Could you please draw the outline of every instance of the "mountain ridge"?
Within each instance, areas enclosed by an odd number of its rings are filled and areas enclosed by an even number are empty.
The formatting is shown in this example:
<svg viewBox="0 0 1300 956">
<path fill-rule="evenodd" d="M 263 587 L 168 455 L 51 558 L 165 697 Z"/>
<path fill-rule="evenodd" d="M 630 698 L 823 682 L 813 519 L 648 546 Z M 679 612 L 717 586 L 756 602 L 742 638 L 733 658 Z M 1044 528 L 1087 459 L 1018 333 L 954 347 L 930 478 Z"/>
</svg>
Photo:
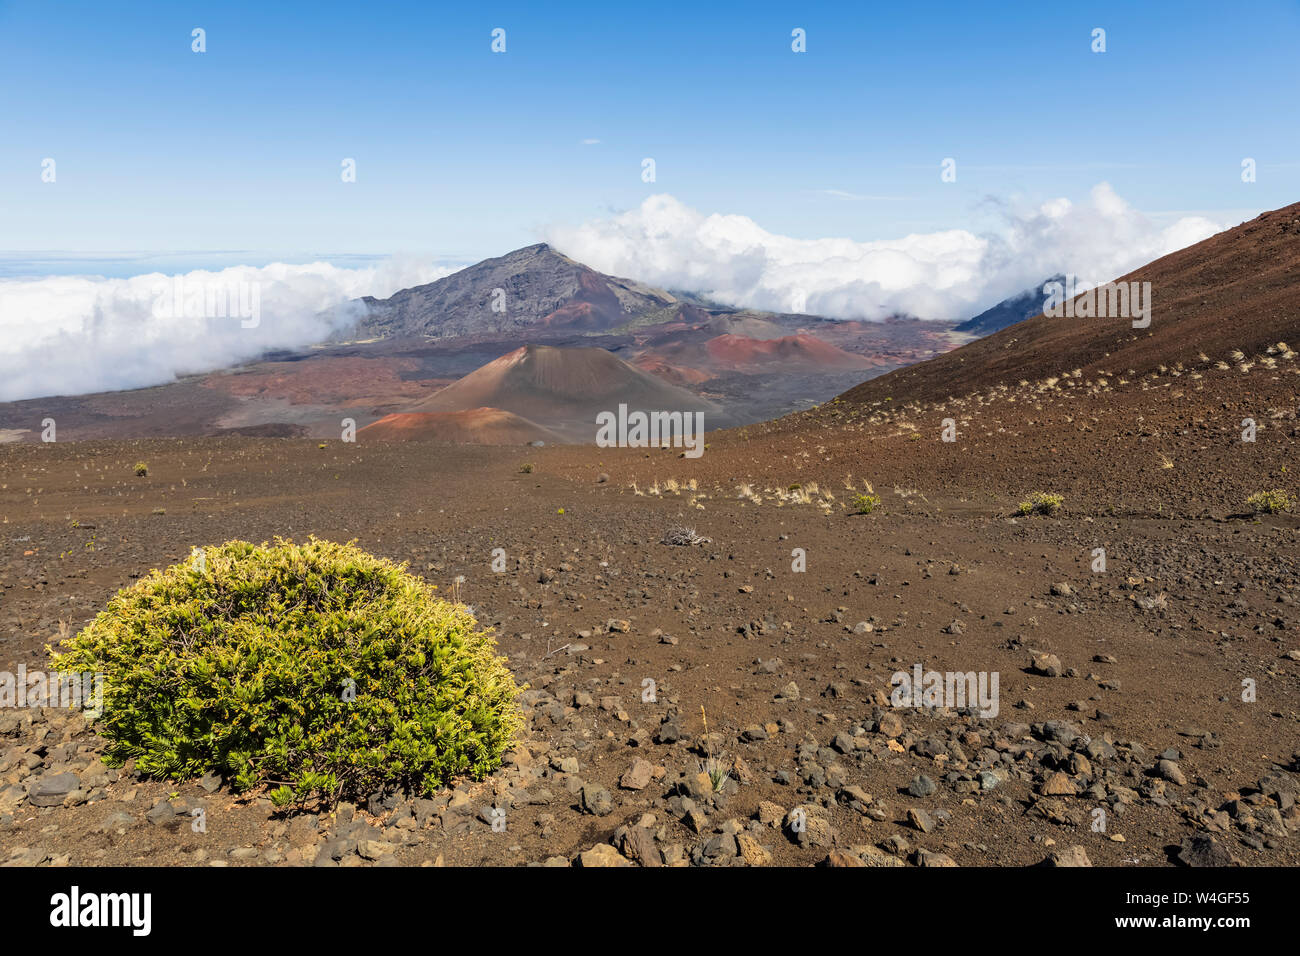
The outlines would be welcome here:
<svg viewBox="0 0 1300 956">
<path fill-rule="evenodd" d="M 430 283 L 401 290 L 385 299 L 361 298 L 367 313 L 355 330 L 362 337 L 421 336 L 435 338 L 514 334 L 534 328 L 598 330 L 612 329 L 633 316 L 672 308 L 681 302 L 670 293 L 632 280 L 605 275 L 568 257 L 542 242 L 481 261 Z"/>
</svg>

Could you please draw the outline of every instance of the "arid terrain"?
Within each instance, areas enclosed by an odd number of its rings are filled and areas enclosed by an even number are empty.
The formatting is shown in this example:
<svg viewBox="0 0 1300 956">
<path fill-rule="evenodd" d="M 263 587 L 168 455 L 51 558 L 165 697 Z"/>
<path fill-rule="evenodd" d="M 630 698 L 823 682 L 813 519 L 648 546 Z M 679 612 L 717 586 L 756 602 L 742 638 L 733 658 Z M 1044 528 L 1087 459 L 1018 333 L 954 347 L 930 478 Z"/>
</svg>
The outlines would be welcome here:
<svg viewBox="0 0 1300 956">
<path fill-rule="evenodd" d="M 425 799 L 396 793 L 284 817 L 262 793 L 234 795 L 220 779 L 165 783 L 102 767 L 99 742 L 79 715 L 29 709 L 0 711 L 0 854 L 11 863 L 214 865 L 757 865 L 934 866 L 1300 864 L 1300 518 L 1248 509 L 1247 497 L 1274 488 L 1296 495 L 1298 359 L 1285 342 L 1300 339 L 1300 206 L 1291 206 L 1145 267 L 1129 279 L 1154 283 L 1152 327 L 1134 330 L 1127 319 L 1030 319 L 930 362 L 881 377 L 818 407 L 771 422 L 712 433 L 702 458 L 684 459 L 681 450 L 228 437 L 0 444 L 0 667 L 41 669 L 45 644 L 84 625 L 119 587 L 217 541 L 318 537 L 347 541 L 400 562 L 474 608 L 525 689 L 526 728 L 502 770 Z M 999 675 L 998 711 L 892 705 L 891 675 L 921 670 Z M 1056 515 L 1017 513 L 1035 491 L 1064 498 Z M 857 514 L 858 494 L 880 498 L 870 514 Z M 717 786 L 704 769 L 721 764 L 727 774 Z"/>
</svg>

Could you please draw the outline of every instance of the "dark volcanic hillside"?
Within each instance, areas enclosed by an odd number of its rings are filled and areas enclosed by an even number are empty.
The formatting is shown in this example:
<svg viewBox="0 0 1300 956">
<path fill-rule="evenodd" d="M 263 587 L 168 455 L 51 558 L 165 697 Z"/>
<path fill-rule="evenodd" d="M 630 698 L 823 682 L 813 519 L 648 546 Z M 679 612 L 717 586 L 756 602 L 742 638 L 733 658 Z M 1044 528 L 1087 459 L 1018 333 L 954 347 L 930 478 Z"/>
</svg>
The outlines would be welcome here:
<svg viewBox="0 0 1300 956">
<path fill-rule="evenodd" d="M 440 338 L 509 334 L 541 329 L 606 330 L 641 316 L 675 308 L 681 303 L 671 294 L 633 281 L 606 276 L 561 254 L 544 243 L 526 247 L 497 258 L 488 259 L 432 283 L 400 291 L 384 301 L 368 297 L 362 300 L 370 311 L 357 330 L 360 337 L 394 337 L 417 336 Z"/>
<path fill-rule="evenodd" d="M 1044 299 L 1043 287 L 1050 282 L 1064 282 L 1066 278 L 1063 274 L 1057 274 L 1016 295 L 1003 300 L 990 308 L 955 327 L 955 332 L 984 336 L 1025 320 L 1042 312 Z"/>
<path fill-rule="evenodd" d="M 850 402 L 937 400 L 1003 384 L 1011 385 L 1065 375 L 1079 368 L 1084 378 L 1111 375 L 1132 378 L 1165 366 L 1206 361 L 1199 356 L 1236 364 L 1235 352 L 1251 357 L 1296 336 L 1300 320 L 1300 203 L 1263 214 L 1251 221 L 1148 264 L 1115 281 L 1151 282 L 1152 317 L 1149 328 L 1135 330 L 1127 318 L 1049 318 L 1041 314 L 929 361 L 874 379 L 846 392 L 841 399 Z"/>
</svg>

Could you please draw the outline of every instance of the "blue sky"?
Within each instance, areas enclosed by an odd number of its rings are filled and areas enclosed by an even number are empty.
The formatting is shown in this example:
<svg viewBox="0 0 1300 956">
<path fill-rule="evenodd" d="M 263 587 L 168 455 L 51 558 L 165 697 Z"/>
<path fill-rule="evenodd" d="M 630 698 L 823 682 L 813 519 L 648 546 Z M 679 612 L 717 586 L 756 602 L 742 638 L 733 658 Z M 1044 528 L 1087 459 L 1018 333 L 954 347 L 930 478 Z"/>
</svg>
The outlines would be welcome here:
<svg viewBox="0 0 1300 956">
<path fill-rule="evenodd" d="M 10 252 L 144 252 L 192 264 L 414 252 L 463 261 L 501 253 L 547 233 L 632 208 L 656 192 L 704 213 L 737 213 L 784 237 L 872 240 L 952 228 L 980 229 L 991 215 L 988 199 L 1081 199 L 1100 181 L 1155 219 L 1196 213 L 1226 222 L 1300 199 L 1300 130 L 1295 107 L 1300 5 L 1263 0 L 1241 9 L 1215 3 L 1022 4 L 738 4 L 106 3 L 0 2 L 0 249 Z M 958 182 L 940 183 L 939 162 L 957 159 Z M 1258 160 L 1258 182 L 1241 183 L 1242 157 Z M 357 183 L 340 182 L 340 161 L 357 159 Z M 494 27 L 506 29 L 507 53 L 489 51 Z M 808 53 L 790 51 L 794 27 L 806 29 Z M 206 29 L 207 53 L 190 52 L 194 27 Z M 1107 53 L 1089 49 L 1094 27 L 1106 29 Z M 640 181 L 644 156 L 658 164 L 655 184 Z M 57 183 L 41 183 L 41 161 L 57 162 Z"/>
</svg>

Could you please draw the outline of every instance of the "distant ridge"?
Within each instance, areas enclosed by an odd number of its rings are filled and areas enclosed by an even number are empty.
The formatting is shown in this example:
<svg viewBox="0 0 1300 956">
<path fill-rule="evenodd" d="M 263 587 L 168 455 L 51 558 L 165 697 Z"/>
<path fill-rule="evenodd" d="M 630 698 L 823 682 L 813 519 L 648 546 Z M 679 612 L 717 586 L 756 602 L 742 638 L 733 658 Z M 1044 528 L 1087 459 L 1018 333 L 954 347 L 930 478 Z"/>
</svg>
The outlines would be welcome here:
<svg viewBox="0 0 1300 956">
<path fill-rule="evenodd" d="M 706 341 L 704 347 L 709 356 L 715 363 L 739 369 L 768 366 L 790 369 L 863 369 L 873 365 L 869 360 L 829 344 L 811 335 L 799 334 L 771 339 L 758 339 L 732 334 L 725 334 Z"/>
<path fill-rule="evenodd" d="M 1149 328 L 1137 329 L 1128 318 L 1055 318 L 1040 314 L 937 357 L 863 383 L 840 396 L 845 402 L 934 401 L 1024 380 L 1033 382 L 1078 371 L 1081 376 L 1139 376 L 1158 367 L 1200 362 L 1199 355 L 1232 363 L 1234 353 L 1261 354 L 1283 342 L 1293 349 L 1300 337 L 1300 202 L 1273 211 L 1152 262 L 1113 281 L 1151 283 L 1152 314 Z"/>
<path fill-rule="evenodd" d="M 1016 295 L 1003 300 L 990 308 L 955 327 L 955 332 L 984 336 L 1042 313 L 1046 294 L 1041 289 L 1050 282 L 1065 283 L 1065 274 L 1057 274 Z"/>
</svg>

